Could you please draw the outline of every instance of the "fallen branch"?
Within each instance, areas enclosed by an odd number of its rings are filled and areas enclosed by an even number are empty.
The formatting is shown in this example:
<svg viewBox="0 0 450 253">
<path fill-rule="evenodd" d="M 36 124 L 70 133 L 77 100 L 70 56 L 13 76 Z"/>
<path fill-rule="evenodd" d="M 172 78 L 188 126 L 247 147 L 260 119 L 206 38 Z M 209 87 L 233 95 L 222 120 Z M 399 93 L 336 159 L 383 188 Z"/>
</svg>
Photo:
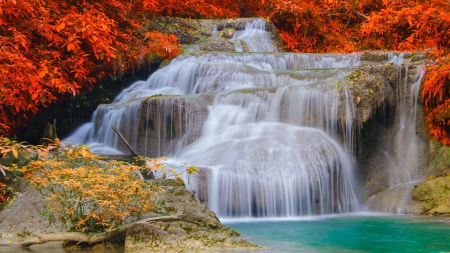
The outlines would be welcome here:
<svg viewBox="0 0 450 253">
<path fill-rule="evenodd" d="M 139 157 L 140 155 L 135 151 L 134 150 L 124 137 L 120 132 L 115 126 L 111 126 L 112 128 L 117 134 L 121 140 L 129 150 L 131 153 L 133 157 Z"/>
<path fill-rule="evenodd" d="M 141 156 L 131 147 L 131 146 L 117 128 L 114 125 L 110 127 L 116 132 L 120 139 L 129 150 L 133 158 Z M 155 179 L 153 172 L 150 172 L 149 174 L 149 178 L 151 179 Z M 144 176 L 140 175 L 141 178 L 144 178 L 142 177 Z"/>
<path fill-rule="evenodd" d="M 21 242 L 13 243 L 0 243 L 0 246 L 19 247 L 28 247 L 35 244 L 43 244 L 47 242 L 54 241 L 70 241 L 83 242 L 87 243 L 91 245 L 111 238 L 121 234 L 125 232 L 135 224 L 140 224 L 148 222 L 159 221 L 174 221 L 182 219 L 180 216 L 163 216 L 161 217 L 154 217 L 142 220 L 127 224 L 105 232 L 97 234 L 89 235 L 83 233 L 77 232 L 65 232 L 57 233 L 43 234 L 33 237 L 28 238 Z"/>
</svg>

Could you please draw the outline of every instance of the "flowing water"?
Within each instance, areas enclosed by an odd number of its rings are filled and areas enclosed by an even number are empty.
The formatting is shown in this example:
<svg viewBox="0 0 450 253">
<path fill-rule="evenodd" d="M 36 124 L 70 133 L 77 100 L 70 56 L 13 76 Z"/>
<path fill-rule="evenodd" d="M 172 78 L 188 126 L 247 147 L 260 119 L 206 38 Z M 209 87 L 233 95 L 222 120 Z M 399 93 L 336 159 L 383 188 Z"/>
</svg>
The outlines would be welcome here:
<svg viewBox="0 0 450 253">
<path fill-rule="evenodd" d="M 94 114 L 92 122 L 83 126 L 67 139 L 65 143 L 90 145 L 95 152 L 113 154 L 128 153 L 112 130 L 111 125 L 117 126 L 131 145 L 143 155 L 152 156 L 167 155 L 178 161 L 201 167 L 202 171 L 197 177 L 190 180 L 190 187 L 196 191 L 199 198 L 221 217 L 247 218 L 252 217 L 293 217 L 353 212 L 361 209 L 358 201 L 363 195 L 355 179 L 355 160 L 353 155 L 355 139 L 355 102 L 344 78 L 362 64 L 361 54 L 310 54 L 278 53 L 265 30 L 265 20 L 259 19 L 248 23 L 230 39 L 236 43 L 236 52 L 198 52 L 176 58 L 170 64 L 151 75 L 148 80 L 133 83 L 118 96 L 111 105 L 100 106 Z M 412 134 L 410 127 L 416 119 L 416 112 L 409 109 L 415 103 L 421 76 L 419 71 L 413 70 L 418 73 L 410 95 L 408 91 L 411 82 L 405 77 L 400 79 L 396 88 L 399 119 L 395 124 L 397 131 L 392 134 L 396 144 L 392 149 L 386 144 L 386 153 L 394 162 L 399 174 L 392 176 L 392 186 L 418 179 L 412 158 L 417 152 L 414 138 L 405 138 Z M 404 59 L 401 55 L 391 54 L 385 63 L 402 64 Z M 398 156 L 395 151 L 406 146 L 411 148 Z M 247 53 L 241 46 L 241 41 L 245 42 Z M 408 74 L 407 63 L 404 72 Z"/>
</svg>

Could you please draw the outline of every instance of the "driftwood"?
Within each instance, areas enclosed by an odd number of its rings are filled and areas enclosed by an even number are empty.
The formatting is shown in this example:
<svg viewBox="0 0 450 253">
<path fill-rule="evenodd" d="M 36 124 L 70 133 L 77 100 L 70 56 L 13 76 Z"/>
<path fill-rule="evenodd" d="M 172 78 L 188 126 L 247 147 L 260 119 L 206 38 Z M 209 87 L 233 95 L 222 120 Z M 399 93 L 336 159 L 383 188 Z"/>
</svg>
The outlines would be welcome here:
<svg viewBox="0 0 450 253">
<path fill-rule="evenodd" d="M 0 246 L 19 247 L 28 247 L 35 244 L 43 244 L 47 242 L 54 241 L 71 241 L 82 242 L 87 243 L 91 245 L 111 238 L 121 234 L 125 232 L 135 224 L 140 224 L 148 222 L 157 221 L 174 221 L 182 219 L 180 216 L 163 216 L 161 217 L 155 217 L 137 221 L 132 223 L 127 224 L 105 232 L 97 234 L 89 235 L 83 233 L 77 232 L 65 232 L 57 233 L 43 234 L 33 237 L 28 238 L 21 242 L 13 243 L 0 243 Z"/>
<path fill-rule="evenodd" d="M 113 124 L 112 128 L 117 134 L 120 139 L 129 150 L 133 158 L 141 156 L 131 147 L 131 146 L 125 138 L 115 126 Z M 150 171 L 149 174 L 149 178 L 151 179 L 155 179 L 154 173 Z M 141 176 L 142 178 L 142 175 Z"/>
</svg>

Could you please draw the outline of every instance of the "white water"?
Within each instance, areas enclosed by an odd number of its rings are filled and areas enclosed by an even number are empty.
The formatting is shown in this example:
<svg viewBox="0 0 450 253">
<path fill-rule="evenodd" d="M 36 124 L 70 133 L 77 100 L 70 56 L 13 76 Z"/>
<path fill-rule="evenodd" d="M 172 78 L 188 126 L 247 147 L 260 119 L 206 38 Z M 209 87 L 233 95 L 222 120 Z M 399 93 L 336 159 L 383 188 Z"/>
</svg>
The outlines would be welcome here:
<svg viewBox="0 0 450 253">
<path fill-rule="evenodd" d="M 345 213 L 359 210 L 358 194 L 354 176 L 354 161 L 352 157 L 355 110 L 353 98 L 345 86 L 339 86 L 344 91 L 339 93 L 338 86 L 352 70 L 347 68 L 361 65 L 361 55 L 325 54 L 321 55 L 284 53 L 271 54 L 261 53 L 207 53 L 193 56 L 181 56 L 174 60 L 166 67 L 157 71 L 145 81 L 135 82 L 115 99 L 113 105 L 100 107 L 95 113 L 92 122 L 82 127 L 69 138 L 72 144 L 83 143 L 88 144 L 96 151 L 102 153 L 127 153 L 109 126 L 116 125 L 137 151 L 149 156 L 171 155 L 179 160 L 202 168 L 202 176 L 191 180 L 190 186 L 209 207 L 221 217 L 293 217 L 317 214 Z M 275 51 L 263 26 L 263 21 L 259 20 L 247 24 L 245 30 L 238 32 L 232 40 L 244 40 L 249 49 L 255 51 Z M 141 102 L 147 97 L 157 94 L 180 95 L 193 94 L 188 97 L 171 97 L 171 101 L 178 99 L 185 102 L 156 102 L 156 114 L 161 123 L 150 117 L 150 102 Z M 212 97 L 207 116 L 202 114 L 202 100 L 206 97 Z M 157 148 L 149 148 L 154 139 L 149 139 L 150 134 L 157 134 Z M 183 109 L 187 103 L 194 103 L 187 109 Z"/>
<path fill-rule="evenodd" d="M 245 27 L 240 31 L 236 32 L 231 41 L 235 42 L 244 41 L 247 47 L 250 52 L 276 52 L 278 51 L 271 40 L 269 34 L 265 30 L 266 21 L 262 19 L 257 19 L 250 22 L 245 23 Z M 241 45 L 241 43 L 237 43 L 236 52 L 243 52 L 244 50 Z"/>
</svg>

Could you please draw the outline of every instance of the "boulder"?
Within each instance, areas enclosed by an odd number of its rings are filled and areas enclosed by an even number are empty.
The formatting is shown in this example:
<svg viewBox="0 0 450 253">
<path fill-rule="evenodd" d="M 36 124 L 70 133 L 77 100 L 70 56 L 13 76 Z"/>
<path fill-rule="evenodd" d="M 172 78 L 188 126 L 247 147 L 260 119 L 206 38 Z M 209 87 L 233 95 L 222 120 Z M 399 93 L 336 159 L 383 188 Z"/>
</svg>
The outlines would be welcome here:
<svg viewBox="0 0 450 253">
<path fill-rule="evenodd" d="M 424 209 L 423 214 L 436 215 L 450 215 L 450 175 L 445 177 L 439 177 L 428 181 L 420 185 L 413 190 L 412 196 L 414 200 L 419 201 L 423 205 Z"/>
<path fill-rule="evenodd" d="M 167 215 L 172 215 L 181 214 L 182 218 L 178 221 L 162 222 L 156 222 L 149 224 L 136 224 L 128 230 L 125 243 L 125 252 L 176 252 L 194 250 L 244 249 L 256 249 L 260 247 L 245 240 L 236 241 L 233 237 L 238 236 L 239 232 L 231 228 L 222 225 L 214 213 L 209 210 L 194 197 L 194 192 L 185 188 L 184 184 L 171 180 L 170 181 L 157 179 L 150 182 L 159 186 L 164 190 L 164 194 L 158 196 L 155 200 L 157 208 L 154 213 L 143 215 L 146 217 L 150 217 L 162 214 Z M 170 182 L 169 186 L 166 182 Z"/>
<path fill-rule="evenodd" d="M 37 235 L 43 233 L 50 233 L 61 232 L 65 230 L 64 225 L 57 220 L 50 222 L 42 213 L 44 210 L 44 201 L 40 193 L 31 186 L 26 183 L 22 183 L 22 191 L 12 203 L 4 208 L 0 213 L 0 237 L 5 238 L 24 237 L 32 235 Z"/>
</svg>

